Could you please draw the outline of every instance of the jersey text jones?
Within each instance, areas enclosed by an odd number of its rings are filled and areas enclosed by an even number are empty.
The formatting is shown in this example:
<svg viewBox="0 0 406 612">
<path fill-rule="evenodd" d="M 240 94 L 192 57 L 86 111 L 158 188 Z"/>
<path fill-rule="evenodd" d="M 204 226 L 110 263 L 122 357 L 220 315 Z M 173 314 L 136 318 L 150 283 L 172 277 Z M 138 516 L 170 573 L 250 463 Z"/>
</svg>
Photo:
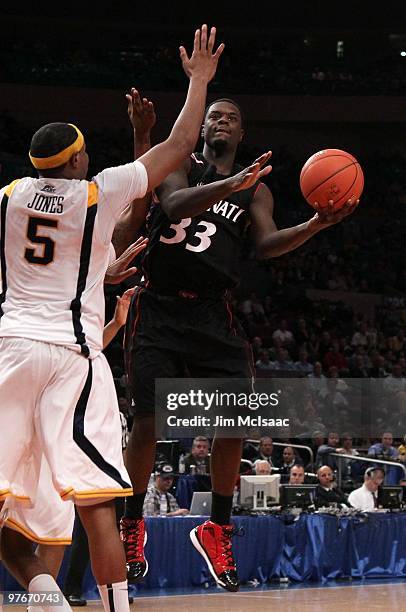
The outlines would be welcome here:
<svg viewBox="0 0 406 612">
<path fill-rule="evenodd" d="M 64 196 L 50 195 L 45 195 L 36 193 L 32 201 L 27 203 L 27 208 L 42 212 L 62 214 L 63 210 L 63 204 Z"/>
</svg>

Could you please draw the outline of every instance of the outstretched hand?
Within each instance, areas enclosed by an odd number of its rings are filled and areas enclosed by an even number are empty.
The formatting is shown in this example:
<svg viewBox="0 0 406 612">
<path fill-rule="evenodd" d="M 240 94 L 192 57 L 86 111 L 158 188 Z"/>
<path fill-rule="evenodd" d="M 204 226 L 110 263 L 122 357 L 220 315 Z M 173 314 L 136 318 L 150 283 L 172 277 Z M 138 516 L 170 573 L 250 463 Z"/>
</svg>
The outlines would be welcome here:
<svg viewBox="0 0 406 612">
<path fill-rule="evenodd" d="M 137 89 L 131 88 L 130 93 L 126 94 L 126 97 L 128 104 L 127 112 L 131 123 L 134 129 L 138 134 L 147 133 L 153 128 L 156 122 L 156 116 L 153 102 L 144 97 L 142 99 Z"/>
<path fill-rule="evenodd" d="M 273 152 L 269 151 L 259 157 L 249 166 L 242 170 L 242 171 L 226 180 L 231 184 L 234 192 L 247 189 L 251 187 L 259 180 L 270 173 L 272 169 L 271 165 L 265 166 L 265 165 L 269 160 Z"/>
<path fill-rule="evenodd" d="M 208 35 L 208 28 L 205 23 L 201 28 L 195 31 L 194 44 L 192 55 L 189 57 L 184 46 L 179 46 L 180 55 L 184 71 L 189 78 L 194 77 L 206 78 L 207 82 L 211 81 L 215 74 L 219 58 L 225 47 L 224 43 L 220 44 L 213 54 L 214 43 L 215 45 L 216 30 L 215 26 L 211 28 L 209 38 Z"/>
<path fill-rule="evenodd" d="M 340 209 L 336 210 L 334 208 L 334 201 L 330 200 L 327 206 L 321 208 L 316 201 L 313 205 L 317 213 L 310 219 L 310 223 L 314 223 L 323 227 L 328 227 L 341 221 L 346 217 L 353 213 L 359 203 L 359 199 L 355 200 L 349 199 Z"/>
<path fill-rule="evenodd" d="M 119 284 L 137 272 L 137 267 L 132 267 L 127 269 L 127 267 L 140 252 L 146 248 L 148 242 L 147 238 L 140 237 L 137 241 L 132 244 L 113 262 L 108 267 L 105 275 L 104 284 Z"/>
<path fill-rule="evenodd" d="M 131 299 L 137 287 L 133 287 L 126 290 L 121 297 L 116 295 L 117 299 L 114 315 L 113 319 L 117 325 L 117 326 L 122 327 L 126 322 L 127 317 Z"/>
</svg>

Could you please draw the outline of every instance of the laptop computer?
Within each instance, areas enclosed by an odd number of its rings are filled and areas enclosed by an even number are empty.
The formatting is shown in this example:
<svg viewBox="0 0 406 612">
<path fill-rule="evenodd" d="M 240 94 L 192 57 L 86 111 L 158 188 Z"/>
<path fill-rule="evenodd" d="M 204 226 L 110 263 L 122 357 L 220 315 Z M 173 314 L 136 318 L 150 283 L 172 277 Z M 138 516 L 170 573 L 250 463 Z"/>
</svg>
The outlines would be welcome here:
<svg viewBox="0 0 406 612">
<path fill-rule="evenodd" d="M 212 496 L 211 492 L 194 492 L 193 495 L 190 510 L 190 515 L 197 515 L 210 516 L 211 510 L 212 500 Z"/>
</svg>

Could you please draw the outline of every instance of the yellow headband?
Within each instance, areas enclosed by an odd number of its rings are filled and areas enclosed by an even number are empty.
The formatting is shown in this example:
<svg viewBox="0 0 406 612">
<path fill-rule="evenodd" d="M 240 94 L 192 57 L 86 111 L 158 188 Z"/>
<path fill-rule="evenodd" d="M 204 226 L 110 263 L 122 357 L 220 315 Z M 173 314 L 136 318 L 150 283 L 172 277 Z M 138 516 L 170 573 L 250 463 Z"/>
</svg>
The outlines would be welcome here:
<svg viewBox="0 0 406 612">
<path fill-rule="evenodd" d="M 50 169 L 58 167 L 66 163 L 72 155 L 80 151 L 84 144 L 84 137 L 80 130 L 74 124 L 67 124 L 72 126 L 77 131 L 77 139 L 70 145 L 58 153 L 48 157 L 33 157 L 30 152 L 29 155 L 31 162 L 36 169 Z"/>
</svg>

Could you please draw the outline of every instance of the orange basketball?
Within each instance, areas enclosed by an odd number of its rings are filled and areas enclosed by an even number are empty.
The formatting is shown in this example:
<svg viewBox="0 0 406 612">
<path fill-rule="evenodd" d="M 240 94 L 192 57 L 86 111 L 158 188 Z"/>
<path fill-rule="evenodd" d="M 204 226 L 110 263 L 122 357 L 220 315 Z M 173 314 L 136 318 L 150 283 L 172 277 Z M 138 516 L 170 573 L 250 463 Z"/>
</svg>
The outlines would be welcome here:
<svg viewBox="0 0 406 612">
<path fill-rule="evenodd" d="M 331 199 L 334 203 L 334 209 L 338 210 L 350 199 L 355 202 L 361 196 L 364 186 L 364 177 L 362 169 L 359 163 L 352 155 L 345 151 L 337 149 L 325 149 L 314 154 L 305 162 L 300 175 L 300 185 L 302 193 L 307 202 L 312 206 L 316 203 L 322 208 L 327 206 Z"/>
</svg>

